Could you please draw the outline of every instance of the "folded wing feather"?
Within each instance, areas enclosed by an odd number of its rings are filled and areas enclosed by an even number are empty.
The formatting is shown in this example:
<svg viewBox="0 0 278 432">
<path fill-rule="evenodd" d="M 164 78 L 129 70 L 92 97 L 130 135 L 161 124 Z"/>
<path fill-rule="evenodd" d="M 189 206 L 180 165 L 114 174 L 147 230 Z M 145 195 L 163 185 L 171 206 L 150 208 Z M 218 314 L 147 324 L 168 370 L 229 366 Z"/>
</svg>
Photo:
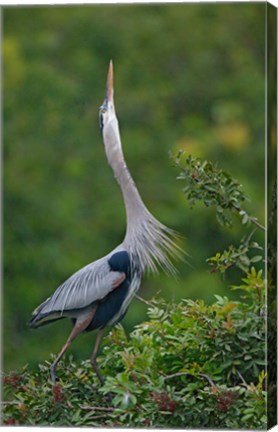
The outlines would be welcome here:
<svg viewBox="0 0 278 432">
<path fill-rule="evenodd" d="M 33 315 L 38 316 L 38 320 L 42 316 L 55 313 L 55 315 L 59 312 L 62 316 L 64 312 L 68 315 L 67 311 L 85 308 L 94 302 L 102 299 L 111 291 L 115 288 L 118 280 L 121 280 L 123 273 L 116 271 L 111 271 L 108 261 L 108 257 L 104 257 L 86 266 L 75 273 L 61 285 L 57 289 L 51 297 L 50 297 L 34 310 Z"/>
</svg>

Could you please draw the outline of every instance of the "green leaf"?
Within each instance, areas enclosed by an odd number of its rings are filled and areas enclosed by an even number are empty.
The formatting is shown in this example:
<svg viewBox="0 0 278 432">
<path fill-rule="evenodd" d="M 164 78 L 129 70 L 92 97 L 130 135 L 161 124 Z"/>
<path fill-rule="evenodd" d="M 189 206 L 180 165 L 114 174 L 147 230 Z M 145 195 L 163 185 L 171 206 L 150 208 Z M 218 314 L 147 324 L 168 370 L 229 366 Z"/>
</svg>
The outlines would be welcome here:
<svg viewBox="0 0 278 432">
<path fill-rule="evenodd" d="M 251 264 L 252 263 L 255 263 L 261 261 L 262 260 L 262 256 L 258 255 L 253 257 L 250 259 Z"/>
</svg>

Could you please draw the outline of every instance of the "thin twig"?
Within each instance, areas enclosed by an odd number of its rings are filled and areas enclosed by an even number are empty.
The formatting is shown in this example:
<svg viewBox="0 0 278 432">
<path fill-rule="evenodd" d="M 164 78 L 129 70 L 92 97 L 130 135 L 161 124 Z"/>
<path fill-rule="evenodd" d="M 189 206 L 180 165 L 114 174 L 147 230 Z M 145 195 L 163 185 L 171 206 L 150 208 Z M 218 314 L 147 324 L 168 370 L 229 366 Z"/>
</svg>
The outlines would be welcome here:
<svg viewBox="0 0 278 432">
<path fill-rule="evenodd" d="M 177 373 L 165 376 L 164 378 L 165 380 L 170 379 L 177 377 L 184 376 L 192 376 L 194 375 L 186 372 L 179 372 Z"/>
<path fill-rule="evenodd" d="M 242 382 L 244 386 L 246 386 L 248 389 L 248 385 L 241 374 L 239 370 L 237 370 L 238 375 Z"/>
<path fill-rule="evenodd" d="M 260 229 L 264 231 L 264 232 L 266 231 L 266 227 L 259 223 L 255 218 L 251 217 L 250 216 L 250 221 Z"/>
<path fill-rule="evenodd" d="M 100 419 L 103 419 L 104 417 L 104 415 L 99 415 L 91 417 L 90 421 L 91 420 L 92 421 Z M 110 415 L 112 414 L 105 414 L 109 416 Z"/>
<path fill-rule="evenodd" d="M 250 221 L 258 228 L 264 231 L 264 232 L 266 231 L 266 227 L 259 223 L 255 217 L 251 216 L 248 215 Z M 234 206 L 233 207 L 238 213 L 243 209 L 239 208 L 238 208 Z"/>
<path fill-rule="evenodd" d="M 152 308 L 153 304 L 152 303 L 141 297 L 137 294 L 134 296 L 139 300 L 143 302 L 149 306 L 151 306 Z"/>
<path fill-rule="evenodd" d="M 248 247 L 250 241 L 254 234 L 257 230 L 257 228 L 254 228 L 253 231 L 252 230 L 248 237 L 245 243 Z"/>
<path fill-rule="evenodd" d="M 213 381 L 208 375 L 204 374 L 199 374 L 199 376 L 201 376 L 207 379 L 207 380 L 210 384 L 212 387 L 216 387 L 215 383 Z"/>
<path fill-rule="evenodd" d="M 84 405 L 84 406 L 79 407 L 84 410 L 100 411 L 111 412 L 115 411 L 115 408 L 111 407 L 102 407 L 92 406 L 88 406 Z"/>
</svg>

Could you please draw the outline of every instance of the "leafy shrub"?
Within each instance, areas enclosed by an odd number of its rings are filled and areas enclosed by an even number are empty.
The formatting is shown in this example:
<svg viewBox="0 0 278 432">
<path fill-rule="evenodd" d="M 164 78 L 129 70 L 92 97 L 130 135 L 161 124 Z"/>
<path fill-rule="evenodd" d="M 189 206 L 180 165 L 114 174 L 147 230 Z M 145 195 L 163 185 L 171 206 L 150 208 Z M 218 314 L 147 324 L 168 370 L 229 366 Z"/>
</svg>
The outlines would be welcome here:
<svg viewBox="0 0 278 432">
<path fill-rule="evenodd" d="M 226 297 L 217 297 L 213 305 L 205 305 L 203 301 L 184 300 L 178 304 L 171 304 L 161 300 L 153 300 L 149 302 L 148 314 L 149 320 L 138 325 L 128 338 L 121 324 L 111 330 L 103 343 L 104 348 L 98 362 L 106 378 L 105 386 L 100 387 L 89 361 L 75 362 L 71 356 L 61 363 L 58 382 L 54 387 L 49 378 L 50 360 L 40 365 L 37 371 L 28 371 L 27 367 L 4 377 L 5 402 L 4 424 L 37 425 L 84 426 L 170 427 L 245 428 L 259 429 L 265 427 L 265 363 L 264 354 L 265 332 L 263 302 L 264 285 L 260 283 L 260 275 L 253 269 L 249 277 L 258 282 L 259 291 L 250 283 L 251 279 L 246 280 L 241 287 L 247 301 L 231 301 Z M 113 398 L 111 406 L 107 397 L 110 392 Z"/>
</svg>

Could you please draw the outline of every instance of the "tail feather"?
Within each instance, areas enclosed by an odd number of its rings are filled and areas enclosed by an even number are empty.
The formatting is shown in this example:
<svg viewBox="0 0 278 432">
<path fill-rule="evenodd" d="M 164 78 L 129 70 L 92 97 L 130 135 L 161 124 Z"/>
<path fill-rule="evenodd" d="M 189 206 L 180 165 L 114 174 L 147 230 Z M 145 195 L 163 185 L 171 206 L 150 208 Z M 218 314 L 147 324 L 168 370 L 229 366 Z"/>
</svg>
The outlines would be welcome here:
<svg viewBox="0 0 278 432">
<path fill-rule="evenodd" d="M 33 316 L 29 322 L 28 321 L 28 326 L 31 328 L 37 328 L 41 326 L 60 319 L 64 318 L 65 317 L 61 315 L 61 311 L 58 311 L 44 312 L 44 309 L 48 302 L 50 298 L 50 297 L 46 300 L 35 309 L 32 314 Z"/>
<path fill-rule="evenodd" d="M 33 317 L 28 323 L 28 326 L 31 328 L 37 328 L 53 322 L 62 319 L 66 317 L 60 315 L 58 316 L 54 316 L 54 314 L 43 314 L 39 316 L 38 315 Z"/>
</svg>

